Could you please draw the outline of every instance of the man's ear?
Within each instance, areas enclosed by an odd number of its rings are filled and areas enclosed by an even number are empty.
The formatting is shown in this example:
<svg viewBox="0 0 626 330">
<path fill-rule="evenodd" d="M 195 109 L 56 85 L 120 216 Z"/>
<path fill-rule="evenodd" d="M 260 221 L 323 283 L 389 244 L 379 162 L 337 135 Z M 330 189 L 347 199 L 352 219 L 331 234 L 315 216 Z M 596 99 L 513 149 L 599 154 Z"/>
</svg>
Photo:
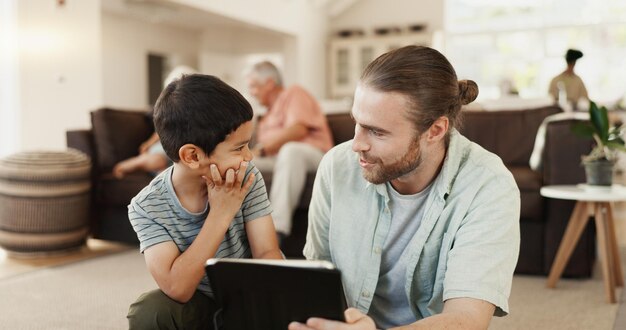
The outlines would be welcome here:
<svg viewBox="0 0 626 330">
<path fill-rule="evenodd" d="M 186 144 L 181 146 L 179 150 L 179 154 L 180 162 L 191 169 L 198 169 L 200 165 L 199 161 L 204 157 L 205 157 L 204 153 L 200 148 L 193 144 Z"/>
<path fill-rule="evenodd" d="M 441 116 L 432 124 L 428 130 L 428 141 L 439 141 L 443 139 L 448 131 L 449 127 L 449 121 L 448 117 Z"/>
</svg>

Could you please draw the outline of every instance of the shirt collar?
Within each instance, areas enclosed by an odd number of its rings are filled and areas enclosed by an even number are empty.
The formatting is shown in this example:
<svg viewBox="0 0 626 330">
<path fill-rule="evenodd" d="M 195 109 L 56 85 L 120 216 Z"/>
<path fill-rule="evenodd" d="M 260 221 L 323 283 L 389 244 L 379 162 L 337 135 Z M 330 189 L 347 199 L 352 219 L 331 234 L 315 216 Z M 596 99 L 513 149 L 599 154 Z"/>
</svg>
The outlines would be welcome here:
<svg viewBox="0 0 626 330">
<path fill-rule="evenodd" d="M 464 151 L 466 148 L 469 141 L 464 137 L 455 129 L 453 128 L 450 133 L 450 142 L 447 149 L 442 168 L 437 179 L 439 184 L 434 187 L 441 198 L 445 200 L 451 192 L 451 189 L 462 162 L 466 156 Z"/>
<path fill-rule="evenodd" d="M 390 199 L 385 183 L 379 184 L 375 184 L 370 182 L 366 180 L 365 190 L 375 189 L 373 190 L 385 199 L 385 203 L 388 203 Z"/>
</svg>

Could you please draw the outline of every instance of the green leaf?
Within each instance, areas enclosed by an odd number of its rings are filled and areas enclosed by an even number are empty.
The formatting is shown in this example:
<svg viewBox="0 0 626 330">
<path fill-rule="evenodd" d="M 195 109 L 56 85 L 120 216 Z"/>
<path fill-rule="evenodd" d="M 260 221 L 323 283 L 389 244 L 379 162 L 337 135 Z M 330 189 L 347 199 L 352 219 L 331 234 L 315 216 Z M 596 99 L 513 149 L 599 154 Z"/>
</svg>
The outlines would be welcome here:
<svg viewBox="0 0 626 330">
<path fill-rule="evenodd" d="M 589 110 L 590 118 L 592 124 L 595 129 L 598 136 L 603 143 L 606 143 L 608 139 L 608 134 L 609 124 L 607 110 L 605 107 L 598 108 L 595 102 L 591 101 Z"/>
<path fill-rule="evenodd" d="M 613 149 L 617 150 L 626 151 L 626 146 L 624 145 L 624 141 L 622 140 L 620 144 L 620 142 L 612 141 L 607 142 L 606 145 L 609 149 Z"/>
<path fill-rule="evenodd" d="M 625 142 L 623 138 L 619 136 L 615 135 L 609 137 L 609 142 L 616 142 L 621 144 L 625 144 Z"/>
<path fill-rule="evenodd" d="M 591 125 L 589 122 L 576 122 L 571 125 L 571 131 L 576 135 L 580 137 L 592 138 L 593 134 L 595 133 L 595 129 Z"/>
</svg>

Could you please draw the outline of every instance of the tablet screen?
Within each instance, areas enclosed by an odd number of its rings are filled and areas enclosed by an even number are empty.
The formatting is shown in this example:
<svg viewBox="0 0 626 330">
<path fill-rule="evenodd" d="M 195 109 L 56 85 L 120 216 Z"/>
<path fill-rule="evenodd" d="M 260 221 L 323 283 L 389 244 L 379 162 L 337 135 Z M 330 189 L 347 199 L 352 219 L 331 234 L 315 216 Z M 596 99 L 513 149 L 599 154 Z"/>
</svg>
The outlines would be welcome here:
<svg viewBox="0 0 626 330">
<path fill-rule="evenodd" d="M 291 321 L 305 322 L 310 316 L 343 321 L 343 313 L 346 307 L 340 272 L 327 262 L 294 260 L 222 259 L 208 259 L 206 267 L 206 271 L 215 295 L 216 302 L 221 306 L 220 314 L 222 329 L 286 329 Z"/>
</svg>

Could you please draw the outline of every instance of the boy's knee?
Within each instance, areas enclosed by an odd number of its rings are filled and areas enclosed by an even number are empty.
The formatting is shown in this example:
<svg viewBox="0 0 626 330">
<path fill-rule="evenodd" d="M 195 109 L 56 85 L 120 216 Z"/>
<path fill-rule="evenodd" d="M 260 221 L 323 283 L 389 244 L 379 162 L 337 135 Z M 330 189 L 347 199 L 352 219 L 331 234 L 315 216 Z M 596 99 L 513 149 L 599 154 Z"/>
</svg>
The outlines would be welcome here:
<svg viewBox="0 0 626 330">
<path fill-rule="evenodd" d="M 158 289 L 143 294 L 131 305 L 127 316 L 129 323 L 129 329 L 174 329 L 178 328 L 177 323 L 182 317 L 182 311 L 184 304 L 181 304 L 171 299 L 160 290 Z"/>
</svg>

